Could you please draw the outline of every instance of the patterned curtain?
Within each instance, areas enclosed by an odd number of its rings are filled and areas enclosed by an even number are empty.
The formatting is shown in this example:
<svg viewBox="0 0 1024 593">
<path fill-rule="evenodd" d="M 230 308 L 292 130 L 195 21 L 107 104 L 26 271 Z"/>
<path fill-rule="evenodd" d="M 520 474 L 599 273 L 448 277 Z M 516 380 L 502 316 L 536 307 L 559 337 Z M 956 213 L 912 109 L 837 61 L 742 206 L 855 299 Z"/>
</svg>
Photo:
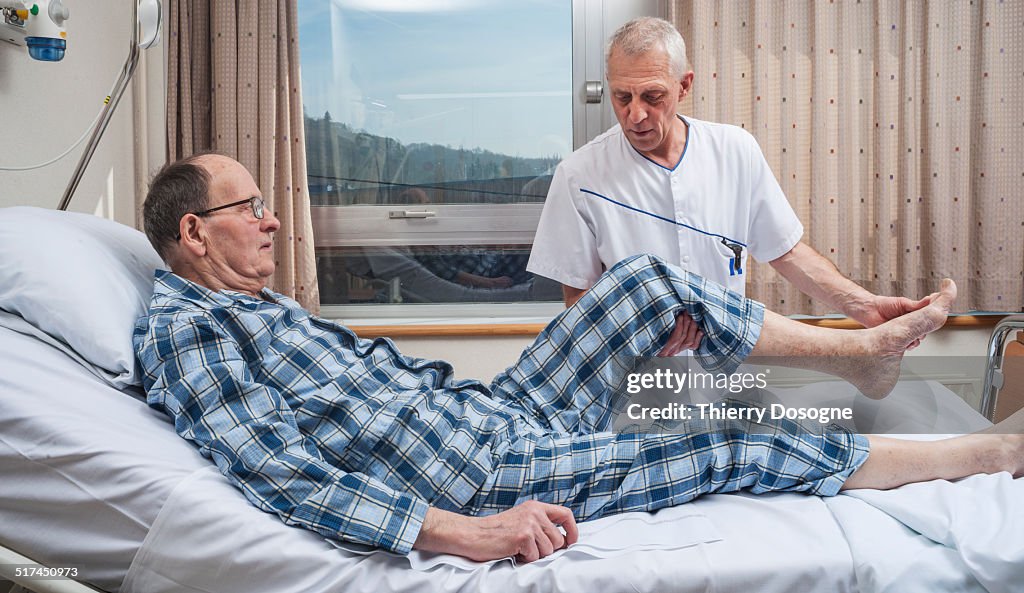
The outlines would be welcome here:
<svg viewBox="0 0 1024 593">
<path fill-rule="evenodd" d="M 294 298 L 313 313 L 320 310 L 309 199 L 306 189 L 306 168 L 295 0 L 171 0 L 169 22 L 167 107 L 168 157 L 174 160 L 209 148 L 234 157 L 251 171 L 269 206 L 283 224 L 275 239 L 276 271 L 270 282 L 271 289 Z"/>
<path fill-rule="evenodd" d="M 1024 181 L 1024 1 L 929 2 L 924 0 L 753 0 L 722 2 L 674 0 L 669 15 L 685 39 L 696 83 L 682 110 L 695 117 L 741 125 L 756 137 L 806 230 L 804 240 L 835 262 L 842 272 L 873 292 L 918 297 L 934 291 L 943 276 L 953 277 L 960 287 L 959 310 L 1020 311 L 1024 305 L 1024 200 L 1018 192 Z M 749 276 L 748 294 L 781 312 L 820 314 L 826 312 L 779 278 L 769 266 L 755 266 Z"/>
</svg>

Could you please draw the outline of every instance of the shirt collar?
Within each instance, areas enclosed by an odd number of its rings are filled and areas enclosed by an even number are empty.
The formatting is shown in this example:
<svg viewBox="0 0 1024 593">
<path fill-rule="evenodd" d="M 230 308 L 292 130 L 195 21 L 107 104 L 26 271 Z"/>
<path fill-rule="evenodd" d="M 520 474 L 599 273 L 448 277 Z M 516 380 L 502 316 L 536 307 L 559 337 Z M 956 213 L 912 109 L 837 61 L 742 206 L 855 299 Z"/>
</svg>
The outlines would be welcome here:
<svg viewBox="0 0 1024 593">
<path fill-rule="evenodd" d="M 671 169 L 654 161 L 640 152 L 631 144 L 626 136 L 624 131 L 621 132 L 622 140 L 626 145 L 636 161 L 649 164 L 667 172 L 672 173 L 677 172 L 690 146 L 693 137 L 691 133 L 692 127 L 690 121 L 680 114 L 676 114 L 677 118 L 684 123 L 686 132 L 684 148 L 676 164 Z"/>
<path fill-rule="evenodd" d="M 185 279 L 170 271 L 157 269 L 155 275 L 154 295 L 159 297 L 166 298 L 181 298 L 199 304 L 229 306 L 237 302 L 251 303 L 256 302 L 280 302 L 281 296 L 265 288 L 260 291 L 262 298 L 231 290 L 215 291 L 199 284 Z"/>
</svg>

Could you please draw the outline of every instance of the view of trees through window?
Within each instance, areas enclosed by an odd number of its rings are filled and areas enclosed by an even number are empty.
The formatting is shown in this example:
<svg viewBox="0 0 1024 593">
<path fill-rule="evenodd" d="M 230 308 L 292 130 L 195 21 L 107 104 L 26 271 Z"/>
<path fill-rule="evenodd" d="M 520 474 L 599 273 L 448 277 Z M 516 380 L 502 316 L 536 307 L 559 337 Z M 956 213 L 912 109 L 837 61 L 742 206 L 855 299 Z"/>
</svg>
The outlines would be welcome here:
<svg viewBox="0 0 1024 593">
<path fill-rule="evenodd" d="M 532 158 L 498 153 L 478 148 L 454 148 L 437 144 L 415 143 L 407 145 L 394 138 L 378 136 L 335 121 L 327 111 L 321 118 L 306 117 L 307 166 L 311 197 L 314 205 L 331 205 L 420 203 L 423 196 L 429 194 L 433 203 L 506 203 L 543 201 L 551 173 L 561 158 L 558 154 Z"/>
<path fill-rule="evenodd" d="M 525 272 L 533 231 L 555 167 L 572 149 L 572 13 L 570 0 L 450 0 L 442 3 L 353 0 L 298 0 L 309 193 L 313 204 L 321 298 L 323 304 L 509 302 L 560 299 L 559 286 Z"/>
</svg>

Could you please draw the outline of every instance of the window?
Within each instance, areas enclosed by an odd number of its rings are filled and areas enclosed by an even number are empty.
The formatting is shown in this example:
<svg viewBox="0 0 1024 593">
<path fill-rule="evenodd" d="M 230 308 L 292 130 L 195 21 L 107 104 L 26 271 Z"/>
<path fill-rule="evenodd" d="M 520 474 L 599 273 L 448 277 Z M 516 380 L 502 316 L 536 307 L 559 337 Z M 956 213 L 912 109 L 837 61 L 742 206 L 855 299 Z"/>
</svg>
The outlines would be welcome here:
<svg viewBox="0 0 1024 593">
<path fill-rule="evenodd" d="M 321 298 L 326 314 L 347 318 L 388 316 L 401 309 L 403 317 L 421 315 L 397 304 L 446 303 L 445 311 L 468 311 L 450 304 L 560 302 L 560 286 L 524 271 L 552 171 L 561 159 L 611 124 L 610 111 L 588 125 L 581 119 L 594 112 L 572 90 L 584 87 L 583 78 L 603 80 L 603 19 L 627 3 L 584 0 L 298 0 L 309 189 L 312 202 Z M 622 22 L 636 14 L 615 15 Z"/>
</svg>

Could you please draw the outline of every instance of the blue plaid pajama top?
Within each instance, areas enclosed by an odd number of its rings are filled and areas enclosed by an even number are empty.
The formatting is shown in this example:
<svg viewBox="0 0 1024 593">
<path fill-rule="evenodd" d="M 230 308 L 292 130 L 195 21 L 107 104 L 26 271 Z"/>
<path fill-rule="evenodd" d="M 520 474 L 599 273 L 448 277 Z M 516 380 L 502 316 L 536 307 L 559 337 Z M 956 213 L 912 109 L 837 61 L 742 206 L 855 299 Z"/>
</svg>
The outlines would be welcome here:
<svg viewBox="0 0 1024 593">
<path fill-rule="evenodd" d="M 650 256 L 635 256 L 613 267 L 580 301 L 553 320 L 516 362 L 487 386 L 476 380 L 456 380 L 448 362 L 403 356 L 389 339 L 362 340 L 339 324 L 310 315 L 293 300 L 265 289 L 260 298 L 229 291 L 213 291 L 168 272 L 158 271 L 149 315 L 139 320 L 134 336 L 149 404 L 171 416 L 178 434 L 196 444 L 256 507 L 326 536 L 407 553 L 416 539 L 429 506 L 470 514 L 494 514 L 530 499 L 570 506 L 578 520 L 680 504 L 707 492 L 797 490 L 831 496 L 867 457 L 867 439 L 844 432 L 809 434 L 783 425 L 775 432 L 748 434 L 740 428 L 711 434 L 617 434 L 610 432 L 612 387 L 621 384 L 624 360 L 656 353 L 666 340 L 679 313 L 687 310 L 706 334 L 695 357 L 710 372 L 731 372 L 752 349 L 763 321 L 763 306 Z"/>
</svg>

